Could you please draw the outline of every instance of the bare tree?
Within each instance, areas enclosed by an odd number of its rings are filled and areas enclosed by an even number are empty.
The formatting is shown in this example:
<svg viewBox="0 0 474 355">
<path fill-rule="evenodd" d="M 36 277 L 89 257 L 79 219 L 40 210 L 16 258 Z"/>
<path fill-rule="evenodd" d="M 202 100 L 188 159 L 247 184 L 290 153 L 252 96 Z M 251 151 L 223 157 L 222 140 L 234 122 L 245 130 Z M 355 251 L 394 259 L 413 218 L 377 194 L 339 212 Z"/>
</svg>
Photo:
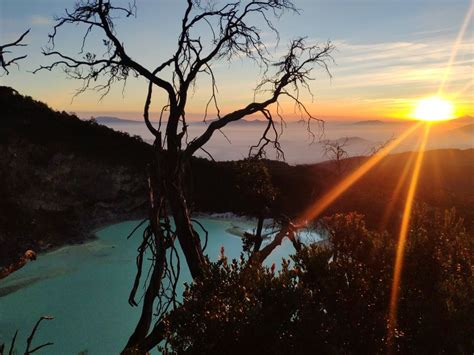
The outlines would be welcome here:
<svg viewBox="0 0 474 355">
<path fill-rule="evenodd" d="M 346 147 L 348 143 L 349 138 L 347 137 L 341 140 L 325 140 L 322 142 L 323 146 L 324 155 L 334 162 L 336 166 L 336 171 L 338 176 L 342 175 L 346 167 L 343 164 L 345 159 L 349 157 Z"/>
<path fill-rule="evenodd" d="M 366 154 L 363 155 L 373 156 L 379 153 L 384 150 L 387 146 L 395 140 L 395 136 L 392 134 L 392 136 L 387 139 L 386 140 L 371 147 Z"/>
<path fill-rule="evenodd" d="M 336 168 L 336 172 L 339 177 L 346 173 L 348 169 L 350 169 L 352 162 L 348 161 L 348 158 L 350 158 L 347 148 L 349 145 L 349 137 L 345 137 L 337 140 L 324 140 L 321 142 L 323 146 L 323 154 L 333 162 L 334 162 Z M 381 151 L 387 147 L 394 139 L 393 135 L 392 137 L 381 143 L 379 143 L 371 147 L 365 152 L 360 155 L 356 157 L 359 165 L 368 157 L 376 155 Z"/>
<path fill-rule="evenodd" d="M 9 74 L 8 66 L 9 67 L 14 64 L 14 65 L 18 66 L 18 61 L 19 61 L 27 57 L 27 55 L 18 56 L 11 59 L 5 59 L 5 54 L 9 54 L 13 52 L 9 48 L 23 47 L 27 44 L 21 43 L 30 31 L 29 29 L 23 33 L 19 38 L 12 42 L 6 44 L 0 45 L 0 74 Z"/>
<path fill-rule="evenodd" d="M 125 7 L 113 5 L 111 0 L 79 0 L 73 8 L 58 18 L 50 37 L 50 46 L 43 51 L 45 55 L 55 59 L 51 64 L 39 67 L 36 71 L 62 68 L 69 77 L 81 80 L 83 84 L 78 93 L 93 88 L 105 96 L 115 82 L 125 82 L 131 75 L 144 78 L 148 84 L 143 116 L 146 126 L 154 136 L 154 160 L 149 167 L 150 209 L 148 222 L 137 258 L 138 271 L 129 299 L 130 304 L 137 305 L 135 299 L 142 277 L 143 260 L 146 254 L 151 252 L 153 261 L 146 288 L 140 320 L 125 349 L 144 352 L 157 344 L 163 337 L 163 317 L 176 303 L 174 296 L 178 274 L 171 260 L 176 258 L 175 239 L 179 241 L 193 278 L 199 278 L 207 268 L 200 237 L 195 228 L 197 224 L 190 217 L 185 186 L 190 159 L 197 151 L 202 150 L 213 134 L 232 122 L 254 114 L 261 114 L 268 122 L 254 151 L 258 156 L 269 145 L 280 151 L 279 139 L 281 132 L 276 128 L 275 119 L 283 120 L 279 108 L 279 99 L 285 97 L 293 100 L 297 109 L 308 118 L 308 128 L 312 122 L 323 123 L 310 114 L 300 99 L 300 90 L 310 91 L 309 84 L 314 66 L 320 66 L 329 73 L 327 65 L 334 47 L 330 42 L 321 45 L 308 45 L 304 37 L 291 40 L 286 55 L 273 62 L 261 36 L 262 30 L 267 27 L 279 38 L 277 30 L 272 21 L 288 11 L 298 12 L 291 0 L 252 0 L 224 3 L 213 1 L 186 0 L 175 52 L 167 60 L 150 68 L 136 61 L 119 38 L 115 29 L 114 20 L 121 15 L 127 17 L 136 16 L 136 7 L 134 2 Z M 216 63 L 244 57 L 255 61 L 263 70 L 262 80 L 256 88 L 256 96 L 267 96 L 260 101 L 256 100 L 232 112 L 223 113 L 218 103 L 216 78 L 213 69 Z M 210 96 L 206 111 L 212 106 L 217 112 L 216 119 L 211 122 L 202 134 L 188 141 L 186 111 L 190 91 L 202 75 L 211 78 Z M 71 56 L 55 49 L 55 40 L 61 28 L 68 25 L 82 25 L 84 32 L 78 55 Z M 167 102 L 158 123 L 154 124 L 150 119 L 149 113 L 154 88 Z M 103 37 L 104 54 L 85 51 L 92 32 Z M 153 318 L 155 302 L 158 302 L 157 316 Z"/>
</svg>

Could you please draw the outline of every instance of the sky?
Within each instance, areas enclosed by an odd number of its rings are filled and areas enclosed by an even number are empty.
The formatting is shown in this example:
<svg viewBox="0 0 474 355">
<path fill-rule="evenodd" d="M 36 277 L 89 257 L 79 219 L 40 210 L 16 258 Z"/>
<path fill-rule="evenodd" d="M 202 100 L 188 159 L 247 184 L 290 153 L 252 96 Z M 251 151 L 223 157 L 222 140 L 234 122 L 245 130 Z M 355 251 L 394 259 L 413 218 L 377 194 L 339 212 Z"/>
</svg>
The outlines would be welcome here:
<svg viewBox="0 0 474 355">
<path fill-rule="evenodd" d="M 474 7 L 472 0 L 294 0 L 296 7 L 300 9 L 300 14 L 287 14 L 273 22 L 280 32 L 279 44 L 267 28 L 261 33 L 276 61 L 284 52 L 290 40 L 300 36 L 307 37 L 308 43 L 324 43 L 329 40 L 335 44 L 334 63 L 330 63 L 331 78 L 321 69 L 314 71 L 315 80 L 310 83 L 314 98 L 306 94 L 302 98 L 314 116 L 326 119 L 384 119 L 409 117 L 419 99 L 435 95 L 444 80 L 443 96 L 454 101 L 456 115 L 474 115 L 474 71 L 474 30 L 472 17 L 466 22 L 467 15 Z M 0 43 L 5 43 L 15 39 L 29 27 L 31 31 L 26 40 L 27 47 L 20 48 L 15 54 L 29 56 L 21 62 L 19 71 L 14 67 L 9 75 L 0 78 L 1 85 L 11 86 L 20 92 L 45 102 L 54 109 L 74 112 L 83 117 L 111 115 L 127 118 L 140 119 L 148 83 L 142 78 L 130 78 L 125 87 L 120 83 L 114 86 L 109 95 L 102 99 L 97 92 L 91 91 L 74 97 L 74 93 L 80 86 L 80 82 L 69 79 L 61 70 L 30 73 L 39 66 L 51 63 L 51 59 L 41 55 L 41 49 L 48 45 L 48 36 L 54 24 L 54 17 L 73 7 L 76 0 L 0 0 Z M 185 0 L 137 0 L 137 17 L 116 20 L 117 32 L 127 51 L 133 58 L 151 69 L 175 52 Z M 253 91 L 262 73 L 254 63 L 241 59 L 231 62 L 216 63 L 215 71 L 219 89 L 218 97 L 222 111 L 227 112 L 244 106 L 253 100 Z M 55 48 L 66 54 L 77 55 L 85 28 L 70 26 L 59 32 Z M 209 79 L 203 77 L 197 84 L 187 108 L 187 115 L 192 119 L 201 119 L 209 96 Z M 289 119 L 297 118 L 293 105 L 284 100 L 282 105 L 285 116 Z M 159 111 L 164 99 L 156 94 L 152 110 Z M 102 37 L 94 33 L 89 50 L 97 50 L 95 43 Z"/>
</svg>

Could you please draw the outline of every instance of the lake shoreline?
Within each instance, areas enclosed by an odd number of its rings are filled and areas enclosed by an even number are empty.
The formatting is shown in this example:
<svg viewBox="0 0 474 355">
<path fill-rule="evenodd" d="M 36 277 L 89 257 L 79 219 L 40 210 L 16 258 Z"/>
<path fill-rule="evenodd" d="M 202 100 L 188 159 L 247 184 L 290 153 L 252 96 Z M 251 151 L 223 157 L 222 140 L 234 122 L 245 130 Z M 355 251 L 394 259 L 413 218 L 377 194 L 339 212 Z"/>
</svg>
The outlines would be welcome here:
<svg viewBox="0 0 474 355">
<path fill-rule="evenodd" d="M 41 256 L 36 262 L 30 263 L 10 277 L 0 282 L 0 343 L 11 338 L 13 329 L 20 329 L 19 338 L 24 337 L 26 330 L 31 329 L 38 317 L 45 315 L 54 316 L 54 321 L 41 328 L 36 341 L 41 342 L 54 342 L 54 346 L 49 349 L 48 354 L 60 355 L 79 352 L 85 350 L 92 354 L 119 353 L 123 346 L 121 339 L 127 339 L 136 325 L 140 311 L 128 305 L 127 298 L 136 276 L 136 260 L 137 250 L 145 225 L 141 226 L 131 239 L 126 236 L 140 223 L 141 219 L 134 219 L 95 229 L 96 238 L 80 245 L 66 245 Z M 242 253 L 242 240 L 226 231 L 234 225 L 244 230 L 255 227 L 251 220 L 241 216 L 221 215 L 199 213 L 192 216 L 197 220 L 196 227 L 203 240 L 204 235 L 197 226 L 198 222 L 209 232 L 206 254 L 212 262 L 219 260 L 224 249 L 228 260 L 239 259 Z M 293 250 L 290 242 L 286 242 L 266 261 L 265 266 L 270 267 L 273 263 L 280 264 L 282 258 L 286 258 Z M 183 264 L 180 273 L 180 282 L 177 289 L 179 295 L 183 294 L 186 283 L 190 283 L 192 279 L 187 266 Z M 177 249 L 180 259 L 184 261 L 184 256 L 178 244 Z M 104 327 L 104 318 L 109 320 Z M 144 268 L 149 266 L 147 258 Z"/>
<path fill-rule="evenodd" d="M 85 232 L 81 234 L 83 238 L 79 239 L 66 239 L 63 243 L 49 244 L 32 251 L 36 254 L 33 260 L 24 260 L 24 255 L 23 255 L 12 263 L 1 268 L 0 269 L 0 283 L 9 276 L 24 267 L 27 263 L 32 262 L 37 258 L 56 251 L 66 247 L 72 246 L 83 245 L 98 240 L 97 234 L 100 230 L 112 225 L 122 222 L 138 220 L 144 217 L 143 215 L 139 216 L 133 214 L 128 217 L 130 218 L 125 218 L 121 215 L 117 215 L 112 218 L 105 221 L 99 219 L 96 221 L 91 222 L 87 225 L 83 226 Z M 27 253 L 30 249 L 29 249 L 24 251 Z"/>
<path fill-rule="evenodd" d="M 35 251 L 35 259 L 69 246 L 83 245 L 98 240 L 97 233 L 101 230 L 117 223 L 143 220 L 144 215 L 138 215 L 134 214 L 126 217 L 125 219 L 123 215 L 117 215 L 113 218 L 106 221 L 94 221 L 83 227 L 86 232 L 85 232 L 80 240 L 74 239 L 65 240 L 64 243 L 43 246 Z M 235 214 L 231 212 L 218 213 L 198 212 L 193 214 L 193 218 L 201 218 L 235 223 L 234 222 L 238 221 L 247 225 L 251 228 L 253 218 L 247 216 Z M 34 260 L 23 260 L 23 256 L 14 262 L 0 269 L 0 282 L 24 267 L 28 263 L 36 261 Z M 237 231 L 239 227 L 235 226 L 235 228 L 229 228 L 229 233 L 238 237 L 242 237 L 243 232 Z"/>
</svg>

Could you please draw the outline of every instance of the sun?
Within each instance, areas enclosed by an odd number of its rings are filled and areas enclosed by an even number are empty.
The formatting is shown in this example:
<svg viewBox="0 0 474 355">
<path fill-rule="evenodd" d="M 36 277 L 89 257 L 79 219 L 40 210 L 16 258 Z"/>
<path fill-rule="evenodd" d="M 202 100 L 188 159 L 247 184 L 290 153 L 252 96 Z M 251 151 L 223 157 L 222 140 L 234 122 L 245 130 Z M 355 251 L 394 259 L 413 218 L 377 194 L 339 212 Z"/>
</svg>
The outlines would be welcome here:
<svg viewBox="0 0 474 355">
<path fill-rule="evenodd" d="M 453 104 L 449 101 L 440 97 L 432 97 L 420 100 L 417 105 L 413 115 L 415 119 L 432 122 L 435 121 L 439 121 L 448 120 L 454 118 L 454 109 Z"/>
</svg>

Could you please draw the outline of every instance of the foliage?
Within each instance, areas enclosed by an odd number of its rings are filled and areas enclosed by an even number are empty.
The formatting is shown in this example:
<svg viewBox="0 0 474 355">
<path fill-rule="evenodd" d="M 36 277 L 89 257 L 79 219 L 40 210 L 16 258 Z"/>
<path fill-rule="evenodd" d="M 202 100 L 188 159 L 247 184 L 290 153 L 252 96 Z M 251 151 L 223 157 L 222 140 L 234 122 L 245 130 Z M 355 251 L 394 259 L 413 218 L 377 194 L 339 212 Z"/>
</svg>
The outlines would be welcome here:
<svg viewBox="0 0 474 355">
<path fill-rule="evenodd" d="M 365 223 L 372 229 L 389 230 L 397 234 L 399 225 L 398 217 L 402 210 L 410 180 L 406 178 L 401 186 L 397 188 L 402 178 L 404 167 L 409 163 L 411 152 L 388 155 L 375 167 L 357 182 L 326 211 L 327 215 L 344 212 L 357 211 L 365 215 Z M 417 201 L 441 209 L 456 207 L 457 213 L 464 218 L 466 228 L 472 232 L 474 227 L 474 178 L 465 172 L 474 169 L 474 149 L 463 150 L 445 149 L 447 150 L 426 151 L 417 191 Z M 258 163 L 265 166 L 270 176 L 271 183 L 276 191 L 275 201 L 269 205 L 271 218 L 281 215 L 296 217 L 333 186 L 341 178 L 350 173 L 364 161 L 364 157 L 344 159 L 345 172 L 338 177 L 337 168 L 333 164 L 325 162 L 316 164 L 291 166 L 283 162 L 263 160 Z M 231 212 L 243 214 L 249 214 L 257 208 L 246 200 L 238 186 L 243 186 L 236 178 L 239 172 L 239 162 L 214 162 L 203 159 L 192 160 L 193 185 L 200 188 L 194 190 L 192 197 L 196 210 L 214 212 Z M 204 193 L 213 190 L 212 194 Z M 397 189 L 399 194 L 393 194 Z"/>
<path fill-rule="evenodd" d="M 241 194 L 243 199 L 247 202 L 248 206 L 247 214 L 256 216 L 267 215 L 269 214 L 269 209 L 273 204 L 278 193 L 271 180 L 271 176 L 268 167 L 261 160 L 253 158 L 236 162 L 236 171 L 237 189 Z"/>
<path fill-rule="evenodd" d="M 247 263 L 244 259 L 229 261 L 224 257 L 212 264 L 205 277 L 188 286 L 184 295 L 184 303 L 166 321 L 168 350 L 180 353 L 254 353 L 269 354 L 308 353 L 386 353 L 386 330 L 394 254 L 396 243 L 395 236 L 367 230 L 362 215 L 351 213 L 335 215 L 324 220 L 330 243 L 308 245 L 282 265 L 282 270 L 275 274 L 272 268 Z M 471 317 L 474 311 L 472 300 L 474 296 L 473 261 L 473 242 L 452 210 L 441 213 L 420 208 L 416 213 L 408 240 L 399 309 L 399 318 L 395 351 L 402 353 L 472 353 L 474 346 L 472 337 L 474 323 Z"/>
</svg>

